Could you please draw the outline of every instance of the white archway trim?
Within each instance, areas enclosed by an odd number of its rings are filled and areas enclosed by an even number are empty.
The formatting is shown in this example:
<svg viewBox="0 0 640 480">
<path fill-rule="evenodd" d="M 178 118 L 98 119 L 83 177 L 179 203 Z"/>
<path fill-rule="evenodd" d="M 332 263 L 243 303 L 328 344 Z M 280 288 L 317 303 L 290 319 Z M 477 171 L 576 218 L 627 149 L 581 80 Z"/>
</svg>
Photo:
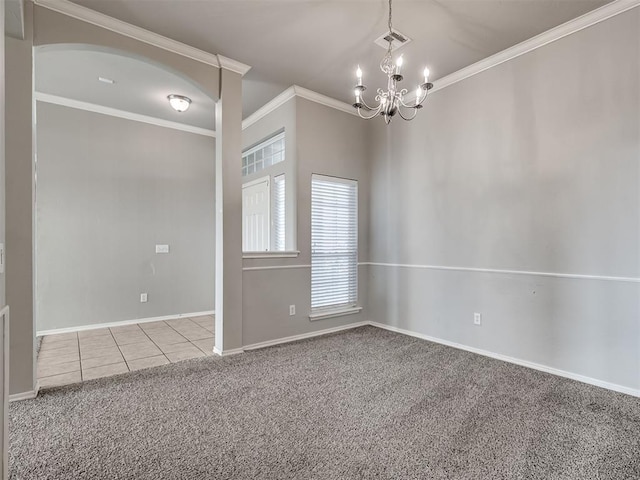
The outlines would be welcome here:
<svg viewBox="0 0 640 480">
<path fill-rule="evenodd" d="M 95 104 L 50 94 L 39 92 L 35 92 L 34 96 L 36 101 L 44 102 L 68 107 L 135 121 L 187 132 L 212 137 L 216 137 L 215 131 L 199 127 L 135 113 Z"/>
<path fill-rule="evenodd" d="M 210 53 L 131 24 L 114 18 L 80 5 L 73 3 L 68 0 L 34 0 L 34 4 L 111 31 L 180 55 L 215 67 L 226 69 L 244 75 L 251 67 L 238 61 L 219 55 Z"/>
</svg>

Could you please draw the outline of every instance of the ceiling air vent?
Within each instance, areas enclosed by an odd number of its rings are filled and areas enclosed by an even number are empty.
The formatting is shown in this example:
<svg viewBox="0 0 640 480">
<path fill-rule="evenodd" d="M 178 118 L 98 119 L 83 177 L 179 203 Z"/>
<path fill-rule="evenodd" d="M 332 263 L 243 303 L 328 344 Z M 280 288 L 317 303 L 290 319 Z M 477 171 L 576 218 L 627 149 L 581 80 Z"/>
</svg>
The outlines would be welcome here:
<svg viewBox="0 0 640 480">
<path fill-rule="evenodd" d="M 396 30 L 392 30 L 391 32 L 387 32 L 374 41 L 375 44 L 385 49 L 385 51 L 388 47 L 390 39 L 392 44 L 392 52 L 412 41 L 410 38 Z"/>
</svg>

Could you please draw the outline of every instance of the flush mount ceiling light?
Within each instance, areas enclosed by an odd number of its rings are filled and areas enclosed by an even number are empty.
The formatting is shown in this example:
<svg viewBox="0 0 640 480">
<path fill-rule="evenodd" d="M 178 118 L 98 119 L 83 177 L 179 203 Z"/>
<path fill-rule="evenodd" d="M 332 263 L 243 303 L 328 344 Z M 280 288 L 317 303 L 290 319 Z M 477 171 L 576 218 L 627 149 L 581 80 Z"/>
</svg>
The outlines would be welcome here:
<svg viewBox="0 0 640 480">
<path fill-rule="evenodd" d="M 388 77 L 387 89 L 378 88 L 375 100 L 379 105 L 371 107 L 365 102 L 363 92 L 367 89 L 362 80 L 362 71 L 359 66 L 356 71 L 357 83 L 355 90 L 355 101 L 353 105 L 357 110 L 360 117 L 370 119 L 381 114 L 388 125 L 396 114 L 405 120 L 412 120 L 416 115 L 433 84 L 428 82 L 429 72 L 428 68 L 424 68 L 424 82 L 417 87 L 415 101 L 410 105 L 404 102 L 404 97 L 409 91 L 405 89 L 398 90 L 398 82 L 402 81 L 403 77 L 400 73 L 403 62 L 402 55 L 398 56 L 394 63 L 392 56 L 392 45 L 395 37 L 392 25 L 392 0 L 389 0 L 389 11 L 388 24 L 389 32 L 387 36 L 388 42 L 388 49 L 380 64 L 380 68 Z"/>
<path fill-rule="evenodd" d="M 186 111 L 189 107 L 191 103 L 191 99 L 187 97 L 174 94 L 172 94 L 167 97 L 171 106 L 178 112 L 182 112 Z"/>
</svg>

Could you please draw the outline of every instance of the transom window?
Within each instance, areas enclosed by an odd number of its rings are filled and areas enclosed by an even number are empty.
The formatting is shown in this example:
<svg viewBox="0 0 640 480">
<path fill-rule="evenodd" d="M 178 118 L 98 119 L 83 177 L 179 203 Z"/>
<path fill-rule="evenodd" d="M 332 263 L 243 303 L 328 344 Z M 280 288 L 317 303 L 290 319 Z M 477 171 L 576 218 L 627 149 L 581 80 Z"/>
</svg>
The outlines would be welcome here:
<svg viewBox="0 0 640 480">
<path fill-rule="evenodd" d="M 243 252 L 258 252 L 285 251 L 287 242 L 286 223 L 287 201 L 285 176 L 286 166 L 283 162 L 285 157 L 285 133 L 281 132 L 245 151 L 242 156 L 243 188 L 242 193 L 243 231 Z"/>
<path fill-rule="evenodd" d="M 255 146 L 244 152 L 242 156 L 242 177 L 253 174 L 285 160 L 285 133 L 282 132 Z"/>
</svg>

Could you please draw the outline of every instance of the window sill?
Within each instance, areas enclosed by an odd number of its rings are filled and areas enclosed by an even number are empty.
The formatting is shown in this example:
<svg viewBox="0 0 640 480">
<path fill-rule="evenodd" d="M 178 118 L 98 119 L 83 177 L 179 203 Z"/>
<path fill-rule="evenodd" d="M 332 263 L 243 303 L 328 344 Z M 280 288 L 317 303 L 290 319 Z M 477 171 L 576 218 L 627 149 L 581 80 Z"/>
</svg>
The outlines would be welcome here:
<svg viewBox="0 0 640 480">
<path fill-rule="evenodd" d="M 341 316 L 349 315 L 358 313 L 362 311 L 363 307 L 359 306 L 349 307 L 336 309 L 332 310 L 320 311 L 310 314 L 309 317 L 310 321 L 314 321 L 319 320 Z"/>
<path fill-rule="evenodd" d="M 299 256 L 300 252 L 298 251 L 266 251 L 264 252 L 243 252 L 243 259 L 250 259 L 273 258 L 295 258 Z"/>
</svg>

